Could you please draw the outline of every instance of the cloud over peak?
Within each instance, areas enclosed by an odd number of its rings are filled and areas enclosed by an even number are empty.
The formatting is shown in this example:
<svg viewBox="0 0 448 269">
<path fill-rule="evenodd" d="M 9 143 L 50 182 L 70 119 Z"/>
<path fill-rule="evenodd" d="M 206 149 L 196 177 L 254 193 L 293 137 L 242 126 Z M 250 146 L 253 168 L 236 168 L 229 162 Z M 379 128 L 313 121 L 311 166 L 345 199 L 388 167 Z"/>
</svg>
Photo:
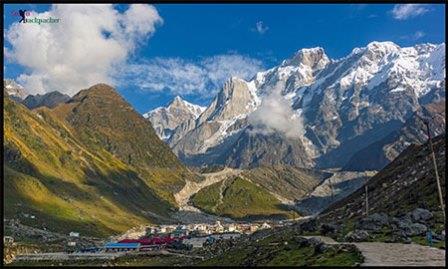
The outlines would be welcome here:
<svg viewBox="0 0 448 269">
<path fill-rule="evenodd" d="M 254 29 L 251 29 L 256 32 L 257 32 L 262 35 L 268 31 L 269 27 L 265 26 L 263 21 L 258 21 L 256 24 Z"/>
<path fill-rule="evenodd" d="M 253 129 L 250 132 L 259 133 L 264 135 L 268 135 L 276 131 L 280 132 L 289 138 L 297 138 L 303 136 L 304 129 L 303 124 L 303 120 L 300 116 L 296 114 L 288 100 L 280 93 L 285 84 L 279 83 L 273 87 L 270 94 L 263 97 L 261 105 L 253 112 L 248 117 L 248 122 L 252 125 Z"/>
<path fill-rule="evenodd" d="M 199 95 L 203 98 L 210 98 L 219 90 L 228 78 L 234 76 L 245 79 L 250 79 L 259 71 L 263 68 L 262 62 L 256 59 L 234 53 L 229 53 L 203 58 L 196 61 L 177 58 L 157 58 L 126 66 L 126 70 L 120 70 L 119 73 L 123 75 L 121 83 L 131 83 L 139 87 L 142 91 L 155 92 L 167 91 L 174 95 Z"/>
<path fill-rule="evenodd" d="M 392 10 L 392 14 L 395 19 L 400 20 L 404 20 L 421 15 L 429 11 L 425 4 L 396 4 Z"/>
</svg>

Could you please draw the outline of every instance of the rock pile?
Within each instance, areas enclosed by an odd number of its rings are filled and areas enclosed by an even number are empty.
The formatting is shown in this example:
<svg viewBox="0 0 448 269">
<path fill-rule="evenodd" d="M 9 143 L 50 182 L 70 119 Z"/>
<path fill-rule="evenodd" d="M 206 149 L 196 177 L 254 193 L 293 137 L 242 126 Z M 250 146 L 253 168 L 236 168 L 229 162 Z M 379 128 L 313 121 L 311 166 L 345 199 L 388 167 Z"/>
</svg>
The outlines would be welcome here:
<svg viewBox="0 0 448 269">
<path fill-rule="evenodd" d="M 244 243 L 244 240 L 239 240 L 236 238 L 232 238 L 228 239 L 218 239 L 214 242 L 210 244 L 204 244 L 203 248 L 202 249 L 203 254 L 204 254 L 209 257 L 212 257 L 221 255 L 233 248 L 237 243 L 238 242 L 239 244 Z"/>
<path fill-rule="evenodd" d="M 351 231 L 345 235 L 344 240 L 348 242 L 355 242 L 368 241 L 374 238 L 378 234 L 384 234 L 389 236 L 388 242 L 395 242 L 410 243 L 411 241 L 410 237 L 415 236 L 424 236 L 430 228 L 433 215 L 430 211 L 422 208 L 416 208 L 416 209 L 406 214 L 396 217 L 392 217 L 384 213 L 375 213 L 359 220 L 355 225 L 355 230 Z M 442 236 L 433 233 L 435 239 L 441 238 Z"/>
<path fill-rule="evenodd" d="M 370 237 L 369 233 L 367 231 L 363 230 L 353 230 L 355 231 L 351 231 L 344 237 L 344 241 L 349 242 L 359 242 L 368 241 L 368 240 Z"/>
</svg>

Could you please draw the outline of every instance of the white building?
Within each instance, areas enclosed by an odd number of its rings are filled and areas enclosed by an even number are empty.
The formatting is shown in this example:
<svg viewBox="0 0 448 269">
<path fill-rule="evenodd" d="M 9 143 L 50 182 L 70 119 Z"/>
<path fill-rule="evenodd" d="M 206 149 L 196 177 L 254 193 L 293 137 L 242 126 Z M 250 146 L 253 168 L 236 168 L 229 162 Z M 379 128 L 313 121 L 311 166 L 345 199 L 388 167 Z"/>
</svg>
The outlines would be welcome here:
<svg viewBox="0 0 448 269">
<path fill-rule="evenodd" d="M 69 235 L 71 237 L 79 237 L 80 234 L 77 232 L 70 232 Z"/>
<path fill-rule="evenodd" d="M 267 224 L 269 223 L 264 222 L 261 227 L 261 229 L 267 229 L 271 228 L 271 225 Z"/>
<path fill-rule="evenodd" d="M 228 229 L 227 228 L 228 232 L 233 232 L 237 229 L 236 228 L 234 224 L 229 224 Z"/>
</svg>

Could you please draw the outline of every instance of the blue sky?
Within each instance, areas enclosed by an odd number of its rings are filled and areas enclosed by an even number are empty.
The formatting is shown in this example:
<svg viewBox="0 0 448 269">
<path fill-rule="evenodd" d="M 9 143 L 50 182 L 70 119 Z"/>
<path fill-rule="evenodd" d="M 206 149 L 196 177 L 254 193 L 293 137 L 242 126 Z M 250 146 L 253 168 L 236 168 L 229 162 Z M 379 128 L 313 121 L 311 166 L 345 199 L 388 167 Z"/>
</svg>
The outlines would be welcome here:
<svg viewBox="0 0 448 269">
<path fill-rule="evenodd" d="M 411 46 L 418 43 L 440 43 L 445 41 L 445 5 L 398 6 L 391 4 L 333 4 L 260 4 L 256 5 L 228 4 L 157 4 L 154 9 L 138 8 L 126 18 L 117 16 L 113 11 L 123 14 L 129 9 L 129 5 L 115 5 L 99 12 L 108 23 L 111 18 L 127 23 L 134 27 L 114 26 L 110 29 L 99 20 L 86 17 L 86 23 L 75 28 L 68 24 L 77 18 L 75 14 L 80 11 L 67 12 L 61 9 L 52 11 L 49 15 L 60 16 L 64 24 L 55 26 L 43 25 L 34 27 L 31 34 L 30 25 L 17 25 L 18 17 L 11 14 L 14 10 L 23 9 L 35 11 L 41 17 L 45 17 L 44 12 L 53 8 L 48 5 L 5 5 L 4 24 L 12 39 L 6 37 L 5 77 L 14 78 L 37 92 L 60 89 L 81 87 L 98 79 L 114 84 L 125 98 L 141 113 L 167 103 L 177 94 L 192 102 L 207 105 L 227 76 L 234 75 L 250 78 L 255 72 L 275 66 L 301 48 L 322 46 L 330 58 L 339 58 L 347 55 L 356 47 L 362 47 L 372 41 L 392 41 L 401 46 Z M 76 55 L 83 59 L 73 58 L 66 62 L 59 57 L 45 59 L 37 55 L 43 54 L 48 47 L 35 47 L 35 54 L 29 53 L 19 44 L 18 39 L 26 41 L 31 36 L 30 42 L 40 42 L 54 45 L 55 52 Z M 92 32 L 86 33 L 86 45 L 69 39 L 82 37 L 82 26 L 100 30 L 99 38 Z M 74 78 L 62 75 L 65 69 L 70 74 L 78 74 L 81 78 Z M 134 25 L 133 20 L 147 27 L 141 29 Z M 110 46 L 100 49 L 105 39 Z M 106 39 L 110 32 L 116 40 Z M 150 14 L 151 19 L 145 20 L 145 14 Z M 76 89 L 72 89 L 66 93 L 73 94 Z M 117 61 L 110 62 L 108 55 Z M 112 41 L 120 43 L 119 48 Z M 92 47 L 92 53 L 85 51 Z M 80 48 L 73 47 L 79 43 Z M 59 31 L 65 27 L 67 31 Z"/>
</svg>

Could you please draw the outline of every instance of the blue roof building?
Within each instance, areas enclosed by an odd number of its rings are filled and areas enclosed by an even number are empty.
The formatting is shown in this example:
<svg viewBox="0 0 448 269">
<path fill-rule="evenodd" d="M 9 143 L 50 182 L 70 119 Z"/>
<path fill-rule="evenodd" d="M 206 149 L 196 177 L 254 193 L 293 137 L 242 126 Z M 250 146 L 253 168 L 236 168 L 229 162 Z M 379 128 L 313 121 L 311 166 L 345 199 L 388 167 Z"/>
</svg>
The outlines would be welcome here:
<svg viewBox="0 0 448 269">
<path fill-rule="evenodd" d="M 138 250 L 140 247 L 140 243 L 111 243 L 113 242 L 105 244 L 105 249 L 108 250 Z"/>
</svg>

